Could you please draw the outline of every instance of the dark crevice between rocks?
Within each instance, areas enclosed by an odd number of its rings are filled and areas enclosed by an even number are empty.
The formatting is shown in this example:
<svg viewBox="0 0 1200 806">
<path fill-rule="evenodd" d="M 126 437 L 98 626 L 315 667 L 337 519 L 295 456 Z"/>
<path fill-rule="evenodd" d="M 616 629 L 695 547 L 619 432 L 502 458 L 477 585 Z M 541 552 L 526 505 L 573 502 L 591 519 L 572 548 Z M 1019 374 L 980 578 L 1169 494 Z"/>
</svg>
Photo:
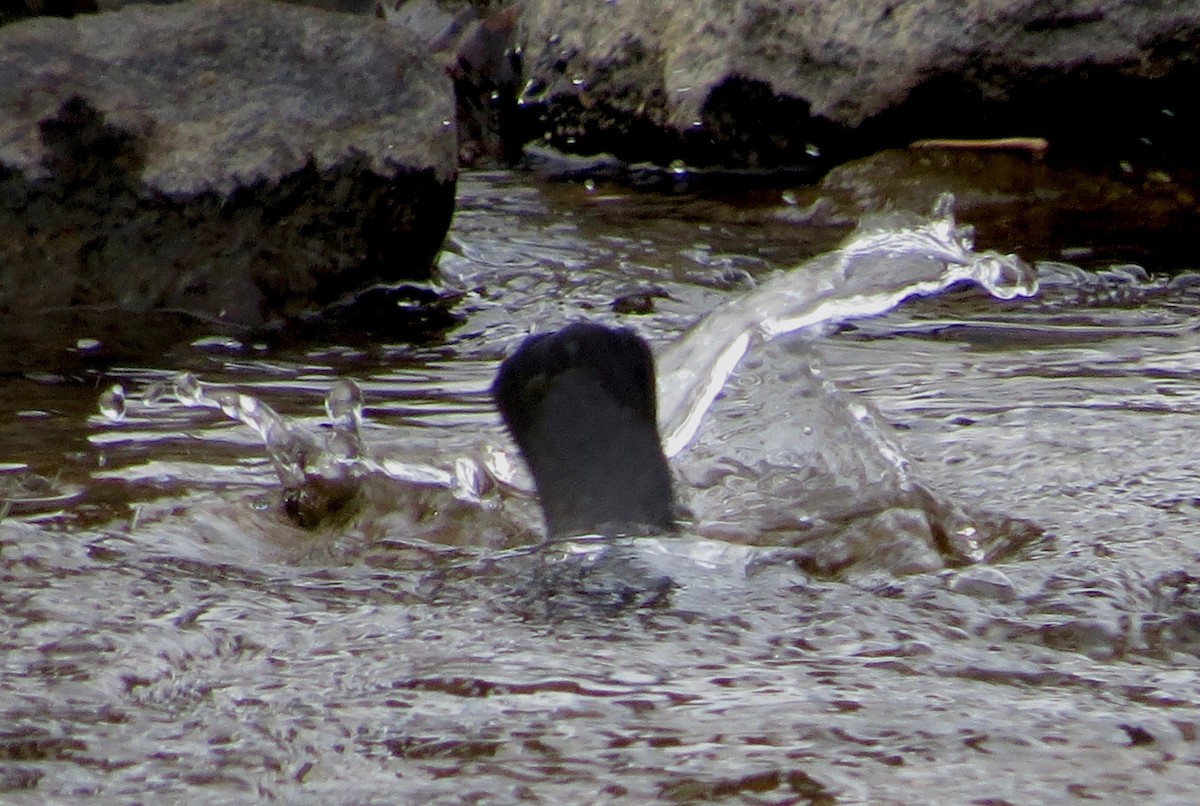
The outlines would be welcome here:
<svg viewBox="0 0 1200 806">
<path fill-rule="evenodd" d="M 929 138 L 994 138 L 1014 136 L 1043 137 L 1051 144 L 1046 158 L 1055 163 L 1114 169 L 1124 162 L 1123 170 L 1180 170 L 1196 174 L 1195 135 L 1200 125 L 1200 98 L 1194 90 L 1200 80 L 1200 63 L 1155 80 L 1129 75 L 1114 67 L 1084 66 L 1064 75 L 1061 71 L 1023 71 L 1019 76 L 983 67 L 965 73 L 937 75 L 915 89 L 904 102 L 866 122 L 855 135 L 860 153 L 865 153 Z"/>
<path fill-rule="evenodd" d="M 520 6 L 512 5 L 488 13 L 472 27 L 457 45 L 449 69 L 455 92 L 460 167 L 512 166 L 520 159 L 522 147 L 533 136 L 519 112 L 518 97 L 522 71 L 521 58 L 515 43 L 515 28 Z"/>
<path fill-rule="evenodd" d="M 85 13 L 94 13 L 99 10 L 96 0 L 0 0 L 0 26 L 32 17 L 49 16 L 68 18 Z"/>
<path fill-rule="evenodd" d="M 144 138 L 106 123 L 102 115 L 81 96 L 75 95 L 64 102 L 56 116 L 39 122 L 40 138 L 46 150 L 43 165 L 64 187 L 74 193 L 91 186 L 105 192 L 114 184 L 128 185 L 135 182 L 145 165 Z"/>
<path fill-rule="evenodd" d="M 648 162 L 660 168 L 661 178 L 670 179 L 670 165 L 681 163 L 694 171 L 692 179 L 741 176 L 760 182 L 811 180 L 840 163 L 886 149 L 904 147 L 922 138 L 987 139 L 1016 136 L 1045 138 L 1051 144 L 1047 158 L 1055 163 L 1125 172 L 1178 171 L 1181 178 L 1200 178 L 1195 155 L 1195 134 L 1200 128 L 1200 98 L 1193 89 L 1200 83 L 1200 57 L 1190 55 L 1185 40 L 1163 42 L 1153 51 L 1162 62 L 1186 66 L 1155 80 L 1112 66 L 1084 65 L 1065 73 L 1060 70 L 1023 70 L 1017 73 L 985 64 L 929 77 L 904 101 L 851 129 L 814 114 L 806 100 L 776 94 L 766 82 L 733 76 L 714 88 L 701 108 L 700 125 L 682 131 L 663 124 L 662 98 L 634 104 L 620 89 L 589 93 L 584 79 L 580 93 L 546 92 L 545 87 L 533 87 L 522 110 L 524 132 L 566 154 L 587 155 L 610 154 L 627 167 Z M 616 80 L 604 73 L 594 77 L 594 86 L 607 87 Z M 569 53 L 558 71 L 565 78 Z"/>
<path fill-rule="evenodd" d="M 774 94 L 766 83 L 734 77 L 716 88 L 702 107 L 700 125 L 681 131 L 661 124 L 650 114 L 632 114 L 621 107 L 585 96 L 556 96 L 549 100 L 523 105 L 522 131 L 564 154 L 611 155 L 617 162 L 600 160 L 571 169 L 552 165 L 550 173 L 572 175 L 579 172 L 649 189 L 688 192 L 698 189 L 720 191 L 751 187 L 780 187 L 813 181 L 835 164 L 853 154 L 843 147 L 844 133 L 840 127 L 810 113 L 808 102 Z"/>
<path fill-rule="evenodd" d="M 665 124 L 666 98 L 654 88 L 662 69 L 655 56 L 637 39 L 632 36 L 622 41 L 622 52 L 607 64 L 595 66 L 589 76 L 575 76 L 569 72 L 576 56 L 573 52 L 559 52 L 552 64 L 525 64 L 525 74 L 542 77 L 526 85 L 519 100 L 517 119 L 518 133 L 526 144 L 535 144 L 534 167 L 548 167 L 551 175 L 583 173 L 603 175 L 608 180 L 669 190 L 681 179 L 680 173 L 667 170 L 673 164 L 685 164 L 691 168 L 737 167 L 722 163 L 714 166 L 712 145 L 693 135 L 690 146 L 684 134 Z M 545 146 L 564 155 L 581 155 L 588 160 L 558 160 L 538 152 L 538 146 Z"/>
<path fill-rule="evenodd" d="M 769 170 L 787 169 L 821 173 L 850 154 L 844 147 L 845 131 L 839 126 L 811 113 L 811 107 L 807 101 L 776 94 L 766 82 L 733 76 L 714 88 L 701 109 L 701 128 L 684 132 L 685 144 L 698 164 Z"/>
</svg>

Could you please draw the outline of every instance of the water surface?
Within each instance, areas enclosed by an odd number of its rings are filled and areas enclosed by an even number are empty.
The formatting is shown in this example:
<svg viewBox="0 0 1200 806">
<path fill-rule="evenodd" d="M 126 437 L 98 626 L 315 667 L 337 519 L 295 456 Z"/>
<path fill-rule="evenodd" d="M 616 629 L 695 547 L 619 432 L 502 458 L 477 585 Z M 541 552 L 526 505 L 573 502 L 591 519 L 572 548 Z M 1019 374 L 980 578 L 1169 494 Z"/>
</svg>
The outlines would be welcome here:
<svg viewBox="0 0 1200 806">
<path fill-rule="evenodd" d="M 845 222 L 796 224 L 795 205 L 777 191 L 718 197 L 664 195 L 503 173 L 466 176 L 442 268 L 447 284 L 464 290 L 464 321 L 436 344 L 303 344 L 287 349 L 215 341 L 173 349 L 145 366 L 5 380 L 0 444 L 20 492 L 1 527 L 0 788 L 7 803 L 65 800 L 330 803 L 560 801 L 917 802 L 1064 802 L 1090 798 L 1188 803 L 1200 781 L 1197 463 L 1188 438 L 1200 410 L 1194 390 L 1197 296 L 1189 283 L 1127 269 L 1098 274 L 1042 263 L 1039 296 L 1002 302 L 971 288 L 953 291 L 809 340 L 780 341 L 717 401 L 735 419 L 741 405 L 789 408 L 774 375 L 810 373 L 875 409 L 919 480 L 951 503 L 1037 524 L 1043 533 L 995 562 L 903 573 L 884 567 L 839 575 L 780 561 L 748 566 L 742 543 L 685 536 L 686 557 L 645 549 L 639 561 L 671 574 L 680 587 L 661 597 L 621 567 L 564 574 L 551 556 L 502 550 L 539 539 L 537 509 L 513 494 L 496 513 L 441 492 L 375 487 L 365 516 L 304 531 L 280 512 L 277 477 L 253 431 L 206 408 L 132 406 L 116 425 L 97 414 L 96 399 L 114 382 L 132 392 L 189 370 L 211 385 L 252 394 L 313 433 L 323 433 L 325 395 L 338 378 L 355 377 L 366 398 L 363 438 L 378 454 L 434 464 L 505 438 L 485 393 L 496 364 L 527 332 L 583 317 L 633 326 L 662 350 L 715 305 L 747 295 L 781 271 L 835 247 L 848 232 Z M 1030 263 L 1057 256 L 1061 243 L 1019 244 Z"/>
</svg>

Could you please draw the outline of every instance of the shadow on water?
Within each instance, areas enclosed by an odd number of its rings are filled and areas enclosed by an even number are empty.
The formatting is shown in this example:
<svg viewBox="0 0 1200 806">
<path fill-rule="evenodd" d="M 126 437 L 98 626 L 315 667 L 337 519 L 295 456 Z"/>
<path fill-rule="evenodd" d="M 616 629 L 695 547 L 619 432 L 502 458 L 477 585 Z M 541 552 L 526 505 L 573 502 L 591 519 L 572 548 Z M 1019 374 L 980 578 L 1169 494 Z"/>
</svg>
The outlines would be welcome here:
<svg viewBox="0 0 1200 806">
<path fill-rule="evenodd" d="M 583 540 L 535 550 L 541 521 L 512 458 L 480 447 L 507 444 L 486 393 L 497 362 L 530 330 L 583 317 L 634 326 L 660 353 L 710 309 L 768 287 L 779 271 L 834 248 L 847 233 L 844 217 L 816 211 L 802 228 L 788 199 L 662 197 L 595 182 L 542 184 L 526 175 L 468 175 L 442 267 L 446 285 L 461 291 L 462 322 L 436 344 L 300 345 L 284 350 L 205 340 L 160 364 L 6 381 L 5 478 L 31 490 L 0 526 L 0 788 L 11 803 L 73 798 L 312 802 L 565 800 L 586 801 L 912 802 L 935 788 L 947 802 L 1063 802 L 1084 797 L 1185 802 L 1200 781 L 1196 521 L 1196 463 L 1181 437 L 1194 427 L 1197 296 L 1188 274 L 1170 279 L 1124 267 L 1094 274 L 1041 262 L 1039 295 L 1004 301 L 961 287 L 815 338 L 776 340 L 748 354 L 690 449 L 718 453 L 687 485 L 737 483 L 695 507 L 696 528 L 677 540 L 631 540 L 601 549 Z M 791 454 L 858 463 L 844 492 L 808 500 L 810 520 L 831 519 L 864 488 L 910 477 L 952 504 L 1038 525 L 1045 535 L 988 564 L 869 565 L 846 575 L 796 562 L 795 540 L 745 540 L 746 523 L 803 519 L 800 466 Z M 354 485 L 355 507 L 315 528 L 298 528 L 283 512 L 277 471 L 253 428 L 210 409 L 142 393 L 190 371 L 219 407 L 264 403 L 339 461 L 354 459 L 355 396 L 338 380 L 353 377 L 364 398 L 358 434 L 376 468 Z M 118 424 L 96 413 L 96 400 L 118 382 L 128 395 Z M 882 437 L 906 462 L 864 461 L 859 444 Z M 837 423 L 846 439 L 820 446 L 804 430 L 807 421 Z M 861 534 L 886 541 L 912 523 L 885 521 Z M 1027 260 L 1059 255 L 1024 246 Z"/>
</svg>

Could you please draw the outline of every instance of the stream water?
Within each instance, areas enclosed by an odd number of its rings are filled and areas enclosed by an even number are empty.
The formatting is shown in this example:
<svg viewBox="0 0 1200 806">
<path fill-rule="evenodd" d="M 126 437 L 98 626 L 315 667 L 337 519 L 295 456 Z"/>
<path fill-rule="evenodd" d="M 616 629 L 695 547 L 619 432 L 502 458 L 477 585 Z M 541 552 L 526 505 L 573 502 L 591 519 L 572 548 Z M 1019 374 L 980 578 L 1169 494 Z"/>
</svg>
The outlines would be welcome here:
<svg viewBox="0 0 1200 806">
<path fill-rule="evenodd" d="M 737 801 L 771 803 L 1050 803 L 1089 799 L 1190 804 L 1200 783 L 1200 500 L 1195 491 L 1200 465 L 1187 436 L 1200 414 L 1195 378 L 1200 284 L 1108 260 L 1085 271 L 1053 260 L 1087 234 L 980 245 L 1026 258 L 1039 290 L 995 296 L 964 283 L 868 318 L 772 311 L 785 268 L 807 267 L 800 307 L 808 311 L 852 221 L 788 192 L 658 193 L 599 182 L 499 173 L 466 175 L 441 267 L 444 284 L 462 291 L 462 321 L 435 344 L 307 343 L 286 349 L 210 338 L 134 366 L 5 379 L 0 437 L 8 502 L 0 529 L 0 801 L 375 803 Z M 498 361 L 526 334 L 583 318 L 634 327 L 659 354 L 664 433 L 693 420 L 697 429 L 668 444 L 691 515 L 680 538 L 629 540 L 607 553 L 588 543 L 540 548 L 540 517 L 486 394 Z M 749 350 L 728 384 L 708 384 L 700 419 L 670 412 L 686 373 L 728 350 L 687 347 L 682 335 L 720 305 L 742 323 Z M 301 483 L 318 525 L 299 528 L 281 507 L 279 466 L 247 423 L 286 430 L 329 460 L 318 485 Z M 1012 213 L 977 210 L 981 232 Z M 1011 276 L 1001 290 L 1033 285 Z"/>
</svg>

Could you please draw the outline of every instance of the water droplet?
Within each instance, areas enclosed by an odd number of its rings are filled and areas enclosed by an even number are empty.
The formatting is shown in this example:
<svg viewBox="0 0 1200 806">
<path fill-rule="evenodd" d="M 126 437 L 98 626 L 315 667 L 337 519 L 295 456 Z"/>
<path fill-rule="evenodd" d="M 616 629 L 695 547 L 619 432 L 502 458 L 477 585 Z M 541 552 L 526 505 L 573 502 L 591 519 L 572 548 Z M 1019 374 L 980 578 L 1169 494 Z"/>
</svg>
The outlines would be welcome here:
<svg viewBox="0 0 1200 806">
<path fill-rule="evenodd" d="M 325 400 L 325 407 L 327 415 L 331 423 L 336 429 L 348 427 L 356 431 L 362 420 L 362 412 L 364 403 L 361 388 L 354 381 L 347 379 L 342 379 L 333 384 L 327 394 Z"/>
<path fill-rule="evenodd" d="M 353 380 L 341 379 L 332 386 L 326 396 L 325 403 L 326 412 L 335 434 L 328 442 L 329 451 L 342 458 L 352 459 L 360 457 L 363 452 L 360 432 L 364 402 L 361 388 Z"/>
<path fill-rule="evenodd" d="M 676 175 L 684 175 L 689 171 L 683 160 L 674 160 L 669 167 L 670 171 Z"/>
<path fill-rule="evenodd" d="M 92 338 L 79 338 L 76 343 L 76 350 L 80 352 L 93 352 L 99 350 L 103 344 L 99 340 Z"/>
<path fill-rule="evenodd" d="M 190 346 L 200 349 L 222 349 L 236 352 L 241 351 L 244 347 L 243 343 L 236 339 L 226 336 L 207 336 L 194 340 Z"/>
<path fill-rule="evenodd" d="M 808 143 L 805 147 L 805 151 L 806 155 L 812 158 L 819 158 L 821 155 L 821 150 L 816 144 Z"/>
<path fill-rule="evenodd" d="M 954 212 L 955 198 L 953 193 L 941 193 L 936 199 L 931 212 L 931 217 L 935 222 L 948 221 L 953 222 L 954 218 Z"/>
<path fill-rule="evenodd" d="M 209 396 L 227 417 L 240 420 L 241 410 L 238 393 L 228 391 L 218 391 L 213 393 Z"/>
<path fill-rule="evenodd" d="M 142 396 L 144 406 L 152 407 L 160 403 L 163 397 L 167 395 L 169 391 L 168 383 L 160 381 L 151 385 L 144 390 Z"/>
<path fill-rule="evenodd" d="M 796 194 L 791 191 L 785 191 L 782 195 L 782 199 L 784 203 L 791 206 L 795 206 L 798 202 Z"/>
<path fill-rule="evenodd" d="M 546 87 L 540 80 L 531 79 L 523 87 L 519 96 L 519 104 L 534 103 L 543 100 Z"/>
<path fill-rule="evenodd" d="M 257 398 L 239 393 L 238 398 L 238 406 L 243 415 L 251 417 L 257 415 L 261 404 Z"/>
<path fill-rule="evenodd" d="M 483 490 L 485 474 L 477 462 L 467 457 L 459 456 L 454 460 L 453 483 L 453 493 L 457 499 L 469 502 L 477 502 Z"/>
<path fill-rule="evenodd" d="M 122 385 L 115 384 L 101 394 L 98 403 L 99 411 L 104 417 L 113 422 L 119 422 L 125 417 L 126 411 L 125 391 Z"/>
<path fill-rule="evenodd" d="M 187 406 L 200 406 L 204 394 L 201 383 L 192 373 L 180 373 L 174 379 L 174 395 L 183 404 Z"/>
<path fill-rule="evenodd" d="M 483 460 L 485 468 L 492 478 L 503 484 L 513 486 L 517 485 L 517 467 L 507 452 L 490 445 L 485 448 Z"/>
<path fill-rule="evenodd" d="M 584 181 L 584 189 L 590 193 L 594 193 L 596 188 L 596 183 L 590 178 Z"/>
</svg>

